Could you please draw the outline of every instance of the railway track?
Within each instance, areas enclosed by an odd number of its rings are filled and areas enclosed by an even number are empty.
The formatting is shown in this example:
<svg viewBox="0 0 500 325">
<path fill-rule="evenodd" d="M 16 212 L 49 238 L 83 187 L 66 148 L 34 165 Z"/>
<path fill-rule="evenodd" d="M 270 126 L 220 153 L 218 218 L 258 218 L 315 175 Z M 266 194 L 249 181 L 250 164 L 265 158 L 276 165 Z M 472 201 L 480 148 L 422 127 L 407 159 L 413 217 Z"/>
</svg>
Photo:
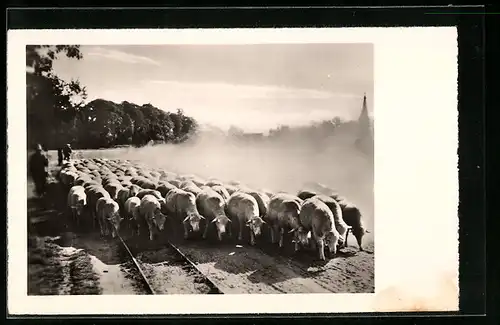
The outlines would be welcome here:
<svg viewBox="0 0 500 325">
<path fill-rule="evenodd" d="M 177 246 L 168 241 L 165 243 L 174 251 L 178 258 L 186 262 L 187 266 L 188 265 L 202 275 L 205 280 L 205 283 L 209 286 L 210 290 L 207 294 L 223 294 L 222 290 L 216 285 L 212 279 L 201 271 L 194 262 L 185 255 Z M 141 282 L 143 283 L 146 290 L 148 294 L 154 295 L 158 294 L 151 284 L 143 269 L 142 265 L 134 255 L 131 250 L 123 239 L 121 235 L 114 229 L 122 245 L 133 263 L 139 274 Z"/>
</svg>

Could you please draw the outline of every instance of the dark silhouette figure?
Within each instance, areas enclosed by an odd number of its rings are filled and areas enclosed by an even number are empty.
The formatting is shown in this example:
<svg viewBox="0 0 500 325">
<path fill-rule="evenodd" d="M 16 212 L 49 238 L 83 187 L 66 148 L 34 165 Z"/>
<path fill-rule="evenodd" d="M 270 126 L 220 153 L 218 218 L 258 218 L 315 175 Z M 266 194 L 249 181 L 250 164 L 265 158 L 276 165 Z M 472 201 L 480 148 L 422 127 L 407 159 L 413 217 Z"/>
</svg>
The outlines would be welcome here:
<svg viewBox="0 0 500 325">
<path fill-rule="evenodd" d="M 72 152 L 72 148 L 71 148 L 70 144 L 68 144 L 61 150 L 63 150 L 64 160 L 68 160 L 69 161 L 71 157 Z"/>
<path fill-rule="evenodd" d="M 61 166 L 63 161 L 63 150 L 64 149 L 60 148 L 58 150 L 58 166 Z"/>
<path fill-rule="evenodd" d="M 45 193 L 47 183 L 48 171 L 48 158 L 44 153 L 41 145 L 37 145 L 35 149 L 35 153 L 30 157 L 29 166 L 29 171 L 32 178 L 35 184 L 36 194 L 40 197 L 44 195 Z"/>
</svg>

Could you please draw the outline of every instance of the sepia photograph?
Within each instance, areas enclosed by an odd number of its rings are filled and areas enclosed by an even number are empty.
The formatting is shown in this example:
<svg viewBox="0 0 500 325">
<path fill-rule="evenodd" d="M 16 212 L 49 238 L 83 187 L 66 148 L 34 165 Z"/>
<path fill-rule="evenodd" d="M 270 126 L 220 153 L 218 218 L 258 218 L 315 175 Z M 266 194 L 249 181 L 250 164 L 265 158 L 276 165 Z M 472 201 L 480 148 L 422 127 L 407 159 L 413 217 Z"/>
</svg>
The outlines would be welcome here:
<svg viewBox="0 0 500 325">
<path fill-rule="evenodd" d="M 378 196 L 384 209 L 405 189 L 376 190 L 376 168 L 388 168 L 395 159 L 376 149 L 380 127 L 389 132 L 391 118 L 383 117 L 379 125 L 379 107 L 375 58 L 377 44 L 368 37 L 349 40 L 349 36 L 313 41 L 278 40 L 256 41 L 253 34 L 245 42 L 244 33 L 234 30 L 231 35 L 240 41 L 160 42 L 132 41 L 123 31 L 115 42 L 75 33 L 76 37 L 35 38 L 27 34 L 23 41 L 25 64 L 25 107 L 23 141 L 16 144 L 16 150 L 24 151 L 25 160 L 15 161 L 25 178 L 26 211 L 24 227 L 27 240 L 18 244 L 26 256 L 25 290 L 28 297 L 67 296 L 125 296 L 162 295 L 191 298 L 208 294 L 229 296 L 223 299 L 278 294 L 310 294 L 324 300 L 323 294 L 364 295 L 377 293 L 375 260 L 384 262 L 384 243 L 375 245 L 375 228 L 383 236 L 411 236 L 411 221 L 402 230 L 375 207 Z M 395 150 L 405 159 L 401 142 Z M 387 308 L 373 303 L 361 308 Z M 413 128 L 405 125 L 398 119 L 399 130 Z M 394 132 L 379 139 L 399 138 Z M 456 75 L 448 79 L 456 89 Z M 393 268 L 406 260 L 392 260 Z M 406 172 L 418 177 L 418 169 Z M 381 279 L 395 275 L 387 271 Z M 398 102 L 402 111 L 408 103 Z M 410 247 L 407 258 L 417 249 Z M 413 217 L 395 212 L 401 218 Z M 393 118 L 406 115 L 398 111 Z"/>
<path fill-rule="evenodd" d="M 34 150 L 29 159 L 28 208 L 29 226 L 29 294 L 126 294 L 285 293 L 374 292 L 373 225 L 373 168 L 372 107 L 368 98 L 373 99 L 373 44 L 257 44 L 253 45 L 170 45 L 132 46 L 27 45 L 26 50 L 27 74 L 27 126 L 28 148 Z M 39 259 L 53 267 L 40 269 Z"/>
</svg>

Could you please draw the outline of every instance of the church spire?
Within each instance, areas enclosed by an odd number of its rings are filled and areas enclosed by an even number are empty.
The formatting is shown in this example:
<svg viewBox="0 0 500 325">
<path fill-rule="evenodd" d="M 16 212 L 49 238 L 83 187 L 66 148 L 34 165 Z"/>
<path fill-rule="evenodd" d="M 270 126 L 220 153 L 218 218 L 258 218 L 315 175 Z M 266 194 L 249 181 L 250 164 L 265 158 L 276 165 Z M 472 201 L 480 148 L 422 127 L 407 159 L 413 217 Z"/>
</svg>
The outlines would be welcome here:
<svg viewBox="0 0 500 325">
<path fill-rule="evenodd" d="M 368 113 L 367 106 L 367 102 L 366 93 L 364 93 L 362 109 L 358 119 L 358 137 L 356 141 L 356 144 L 358 147 L 360 149 L 371 156 L 373 155 L 373 138 L 371 130 L 371 125 Z"/>
<path fill-rule="evenodd" d="M 364 93 L 362 110 L 361 111 L 358 121 L 360 129 L 360 132 L 364 133 L 368 131 L 370 127 L 369 122 L 369 118 L 367 108 L 367 102 L 366 93 Z"/>
</svg>

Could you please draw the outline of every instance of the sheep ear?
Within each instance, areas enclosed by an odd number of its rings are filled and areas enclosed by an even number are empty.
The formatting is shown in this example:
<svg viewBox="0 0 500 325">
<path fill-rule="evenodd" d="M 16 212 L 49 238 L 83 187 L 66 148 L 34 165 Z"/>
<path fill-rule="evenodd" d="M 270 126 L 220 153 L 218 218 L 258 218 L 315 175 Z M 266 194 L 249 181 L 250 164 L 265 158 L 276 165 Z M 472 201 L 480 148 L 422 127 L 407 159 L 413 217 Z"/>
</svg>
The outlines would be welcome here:
<svg viewBox="0 0 500 325">
<path fill-rule="evenodd" d="M 188 216 L 182 221 L 185 222 L 189 219 L 189 216 Z"/>
<path fill-rule="evenodd" d="M 295 231 L 297 230 L 295 229 L 293 229 L 289 231 L 288 234 L 290 234 L 294 232 Z"/>
<path fill-rule="evenodd" d="M 205 216 L 204 218 L 200 213 L 199 217 L 200 215 L 200 219 L 201 219 L 205 220 Z"/>
<path fill-rule="evenodd" d="M 211 223 L 215 223 L 217 220 L 215 217 L 211 222 Z"/>
<path fill-rule="evenodd" d="M 228 222 L 232 223 L 232 220 L 229 218 L 227 218 Z"/>
</svg>

